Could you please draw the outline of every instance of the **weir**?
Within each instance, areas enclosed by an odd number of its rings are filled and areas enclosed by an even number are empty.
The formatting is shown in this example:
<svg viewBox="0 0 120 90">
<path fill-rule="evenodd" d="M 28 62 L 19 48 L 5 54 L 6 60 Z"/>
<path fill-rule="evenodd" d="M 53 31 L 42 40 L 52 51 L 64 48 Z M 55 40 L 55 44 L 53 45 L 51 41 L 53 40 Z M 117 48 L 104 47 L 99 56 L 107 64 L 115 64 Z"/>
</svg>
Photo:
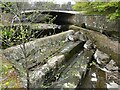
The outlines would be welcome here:
<svg viewBox="0 0 120 90">
<path fill-rule="evenodd" d="M 26 67 L 29 71 L 30 88 L 62 88 L 60 89 L 69 88 L 77 88 L 81 87 L 85 88 L 86 83 L 89 84 L 87 88 L 91 88 L 95 87 L 100 88 L 99 84 L 103 87 L 101 88 L 106 88 L 106 85 L 102 85 L 106 83 L 108 78 L 105 78 L 105 77 L 109 77 L 115 70 L 115 74 L 118 73 L 118 66 L 120 65 L 119 58 L 120 52 L 118 52 L 118 47 L 119 49 L 120 45 L 118 41 L 114 41 L 112 40 L 108 37 L 99 32 L 93 31 L 89 29 L 85 29 L 80 27 L 74 26 L 73 24 L 80 26 L 83 24 L 85 19 L 81 17 L 81 19 L 77 18 L 81 16 L 81 14 L 77 12 L 70 11 L 48 10 L 40 10 L 39 13 L 52 15 L 52 18 L 56 17 L 54 18 L 56 19 L 52 22 L 55 24 L 39 24 L 42 22 L 39 18 L 38 21 L 32 21 L 32 25 L 30 26 L 31 30 L 38 30 L 39 32 L 35 34 L 39 34 L 41 32 L 41 28 L 45 32 L 40 35 L 44 35 L 33 40 L 25 43 L 25 48 L 27 59 L 27 68 L 26 65 L 26 60 L 24 56 L 23 45 L 23 44 L 16 45 L 2 50 L 1 51 L 0 59 L 1 57 L 3 61 L 7 59 L 12 65 L 14 67 L 20 78 L 22 85 L 21 87 L 26 88 L 27 79 L 26 72 Z M 101 61 L 103 60 L 98 60 L 105 64 L 106 65 L 102 67 L 102 65 L 98 63 L 95 57 L 102 58 L 105 60 L 110 59 L 105 63 Z M 33 10 L 31 10 L 29 11 L 21 12 L 27 15 L 37 12 Z M 108 70 L 109 72 L 104 71 L 103 69 L 106 68 L 111 69 L 107 66 L 112 66 L 112 71 Z M 101 84 L 100 83 L 101 79 L 98 77 L 103 77 L 106 79 L 103 82 L 105 83 Z M 99 76 L 94 79 L 99 81 L 95 81 L 91 78 L 95 77 L 96 73 Z M 116 63 L 113 66 L 109 63 L 112 61 Z M 9 27 L 10 29 L 10 25 L 5 25 L 5 27 Z M 96 51 L 97 51 L 101 52 L 95 55 Z M 28 25 L 23 22 L 23 26 L 24 26 Z M 14 24 L 15 29 L 17 26 L 17 24 Z M 95 67 L 95 75 L 93 69 Z M 105 58 L 98 56 L 102 56 L 102 54 Z M 115 81 L 119 83 L 117 80 L 113 80 Z M 31 20 L 27 20 L 26 22 L 30 21 Z M 80 23 L 80 20 L 84 20 L 82 21 Z M 90 84 L 88 83 L 92 83 L 92 85 Z M 96 71 L 97 69 L 99 72 Z M 86 81 L 89 80 L 88 82 Z M 94 85 L 93 87 L 91 86 Z"/>
</svg>

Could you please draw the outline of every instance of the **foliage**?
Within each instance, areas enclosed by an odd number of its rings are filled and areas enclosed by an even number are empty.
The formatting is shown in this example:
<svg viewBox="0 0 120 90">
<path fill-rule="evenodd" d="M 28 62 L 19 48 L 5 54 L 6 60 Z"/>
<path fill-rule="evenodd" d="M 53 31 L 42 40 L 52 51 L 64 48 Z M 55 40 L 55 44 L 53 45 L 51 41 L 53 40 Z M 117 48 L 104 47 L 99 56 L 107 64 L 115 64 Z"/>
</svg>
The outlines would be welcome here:
<svg viewBox="0 0 120 90">
<path fill-rule="evenodd" d="M 120 17 L 120 2 L 77 2 L 73 7 L 74 10 L 83 11 L 87 14 L 97 14 L 106 15 L 109 20 L 114 20 Z"/>
<path fill-rule="evenodd" d="M 34 36 L 37 34 L 38 30 L 33 30 L 30 28 L 32 23 L 37 23 L 37 20 L 42 22 L 49 23 L 53 23 L 53 20 L 57 17 L 52 17 L 51 15 L 45 14 L 44 15 L 39 12 L 36 10 L 35 12 L 29 13 L 23 13 L 21 14 L 20 12 L 22 8 L 24 10 L 24 5 L 28 5 L 28 6 L 25 7 L 25 9 L 29 6 L 28 4 L 26 1 L 25 3 L 21 2 L 0 2 L 0 6 L 2 10 L 3 16 L 2 14 L 3 20 L 1 22 L 3 23 L 1 24 L 0 22 L 0 26 L 1 30 L 0 35 L 3 37 L 0 37 L 0 41 L 2 42 L 2 48 L 4 48 L 4 49 L 14 45 L 17 45 L 22 44 L 23 40 L 25 42 L 31 41 L 34 38 L 39 38 Z M 9 18 L 14 17 L 12 16 L 16 17 L 11 20 L 9 20 Z M 4 15 L 9 17 L 8 18 L 7 20 L 6 16 L 5 18 Z M 27 23 L 29 24 L 26 25 L 22 25 L 26 23 Z M 5 13 L 9 13 L 10 16 L 7 16 L 9 15 Z M 18 25 L 14 26 L 17 22 Z M 6 25 L 8 26 L 4 26 L 4 22 Z M 15 19 L 17 20 L 14 20 Z"/>
<path fill-rule="evenodd" d="M 2 31 L 0 32 L 2 36 L 1 39 L 2 37 L 1 41 L 2 39 L 1 43 L 2 41 L 2 48 L 6 48 L 14 45 L 19 45 L 20 43 L 21 45 L 23 38 L 25 42 L 30 41 L 31 38 L 35 36 L 31 34 L 31 31 L 30 31 L 28 26 L 27 26 L 22 27 L 24 26 L 18 27 L 18 30 L 16 30 L 14 26 L 13 28 L 10 27 L 4 27 L 6 26 L 2 27 Z"/>
<path fill-rule="evenodd" d="M 7 13 L 16 12 L 18 10 L 15 9 L 16 3 L 14 2 L 5 2 L 7 3 L 0 2 L 0 8 L 2 9 L 2 13 Z"/>
</svg>

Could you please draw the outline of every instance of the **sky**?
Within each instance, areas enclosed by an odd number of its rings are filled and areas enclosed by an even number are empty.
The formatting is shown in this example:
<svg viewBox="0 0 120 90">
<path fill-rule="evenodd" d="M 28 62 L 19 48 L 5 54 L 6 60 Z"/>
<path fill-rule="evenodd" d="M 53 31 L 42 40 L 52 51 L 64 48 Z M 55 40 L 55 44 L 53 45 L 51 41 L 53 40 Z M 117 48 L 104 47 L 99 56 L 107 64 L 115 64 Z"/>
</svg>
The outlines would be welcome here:
<svg viewBox="0 0 120 90">
<path fill-rule="evenodd" d="M 75 1 L 73 0 L 29 0 L 30 2 L 33 1 L 31 2 L 39 1 L 43 1 L 48 2 L 46 1 L 50 2 L 51 1 L 58 4 L 64 4 L 68 2 L 72 2 L 70 3 L 75 4 Z"/>
</svg>

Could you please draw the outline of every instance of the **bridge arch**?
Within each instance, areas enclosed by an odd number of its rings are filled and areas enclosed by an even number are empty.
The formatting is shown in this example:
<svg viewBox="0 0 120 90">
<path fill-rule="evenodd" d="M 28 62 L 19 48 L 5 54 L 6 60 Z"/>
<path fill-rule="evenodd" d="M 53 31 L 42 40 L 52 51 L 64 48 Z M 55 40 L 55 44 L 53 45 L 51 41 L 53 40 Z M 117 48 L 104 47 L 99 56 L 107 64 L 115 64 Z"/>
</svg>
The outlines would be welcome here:
<svg viewBox="0 0 120 90">
<path fill-rule="evenodd" d="M 42 14 L 47 14 L 53 16 L 51 17 L 56 19 L 52 21 L 54 22 L 52 23 L 60 25 L 73 24 L 75 23 L 75 15 L 80 13 L 78 12 L 72 11 L 68 11 L 54 10 L 40 10 L 37 12 L 40 12 Z M 23 12 L 21 13 L 26 13 L 27 14 L 35 12 L 37 10 L 30 10 L 28 11 Z M 40 22 L 38 19 L 37 22 Z"/>
</svg>

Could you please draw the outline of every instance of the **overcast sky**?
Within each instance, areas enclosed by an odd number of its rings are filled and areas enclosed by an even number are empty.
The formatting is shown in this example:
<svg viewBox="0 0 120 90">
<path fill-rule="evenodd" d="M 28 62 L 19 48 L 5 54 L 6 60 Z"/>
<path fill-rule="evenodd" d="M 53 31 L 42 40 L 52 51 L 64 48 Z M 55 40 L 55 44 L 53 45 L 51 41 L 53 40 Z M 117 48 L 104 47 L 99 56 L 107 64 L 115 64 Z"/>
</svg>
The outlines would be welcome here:
<svg viewBox="0 0 120 90">
<path fill-rule="evenodd" d="M 58 4 L 64 4 L 68 2 L 71 2 L 73 5 L 75 3 L 74 0 L 29 0 L 30 2 L 41 1 L 45 1 L 45 2 L 49 1 L 50 2 L 51 1 Z"/>
</svg>

